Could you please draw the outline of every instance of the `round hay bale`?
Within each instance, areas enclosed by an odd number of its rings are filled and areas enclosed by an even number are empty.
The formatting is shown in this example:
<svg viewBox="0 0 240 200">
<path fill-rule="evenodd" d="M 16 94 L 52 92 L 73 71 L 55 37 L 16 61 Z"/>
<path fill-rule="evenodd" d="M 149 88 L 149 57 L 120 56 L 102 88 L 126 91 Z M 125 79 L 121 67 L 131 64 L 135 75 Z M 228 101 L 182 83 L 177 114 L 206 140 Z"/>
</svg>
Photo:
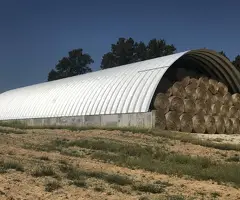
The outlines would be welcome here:
<svg viewBox="0 0 240 200">
<path fill-rule="evenodd" d="M 230 108 L 226 105 L 221 105 L 220 107 L 220 111 L 219 115 L 226 117 L 227 117 L 229 109 Z"/>
<path fill-rule="evenodd" d="M 184 112 L 186 113 L 190 113 L 188 114 L 194 115 L 196 112 L 195 106 L 196 107 L 194 100 L 190 99 L 185 99 L 183 100 L 184 102 Z"/>
<path fill-rule="evenodd" d="M 216 133 L 216 129 L 215 120 L 213 116 L 208 115 L 204 116 L 204 117 L 206 129 L 206 132 L 210 134 L 214 134 Z"/>
<path fill-rule="evenodd" d="M 232 120 L 233 126 L 233 134 L 239 134 L 240 130 L 239 131 L 240 126 L 240 122 L 238 118 L 230 118 L 231 122 Z"/>
<path fill-rule="evenodd" d="M 224 121 L 225 129 L 226 134 L 233 134 L 233 124 L 232 120 L 228 119 L 230 118 L 224 117 Z"/>
<path fill-rule="evenodd" d="M 166 92 L 166 96 L 168 97 L 172 96 L 172 88 L 170 88 L 172 87 L 168 88 Z"/>
<path fill-rule="evenodd" d="M 172 111 L 176 111 L 181 114 L 184 112 L 184 102 L 182 98 L 180 97 L 175 96 L 171 96 L 170 98 L 169 96 L 169 110 Z"/>
<path fill-rule="evenodd" d="M 207 91 L 205 87 L 200 86 L 196 88 L 196 99 L 200 99 L 205 100 L 208 98 L 207 93 Z"/>
<path fill-rule="evenodd" d="M 195 103 L 196 107 L 195 105 L 196 111 L 196 113 L 199 113 L 200 111 L 205 113 L 206 115 L 206 108 L 205 101 L 201 100 L 196 100 Z"/>
<path fill-rule="evenodd" d="M 218 92 L 223 95 L 224 95 L 228 93 L 228 87 L 224 84 L 222 82 L 218 82 Z"/>
<path fill-rule="evenodd" d="M 198 84 L 198 82 L 199 80 L 195 78 L 191 78 L 189 81 L 189 86 L 191 83 L 192 87 L 193 87 L 197 88 Z"/>
<path fill-rule="evenodd" d="M 165 114 L 166 122 L 166 126 L 168 130 L 177 131 L 179 131 L 181 126 L 180 123 L 179 114 L 175 111 L 169 111 L 169 112 Z"/>
<path fill-rule="evenodd" d="M 166 122 L 165 115 L 163 110 L 156 110 L 155 127 L 159 129 L 164 130 L 166 129 Z"/>
<path fill-rule="evenodd" d="M 224 118 L 221 116 L 214 116 L 216 129 L 216 133 L 220 134 L 224 134 L 225 132 L 225 125 Z"/>
<path fill-rule="evenodd" d="M 212 115 L 212 110 L 211 106 L 213 105 L 210 99 L 208 99 L 205 101 L 206 113 L 206 114 L 211 115 Z"/>
<path fill-rule="evenodd" d="M 239 118 L 240 120 L 240 110 L 238 110 L 236 114 L 236 118 Z"/>
<path fill-rule="evenodd" d="M 236 93 L 232 95 L 232 97 L 233 105 L 235 105 L 239 110 L 240 108 L 240 94 L 238 93 Z"/>
<path fill-rule="evenodd" d="M 185 90 L 181 82 L 175 82 L 172 87 L 172 95 L 174 96 L 183 97 L 184 99 L 185 95 Z"/>
<path fill-rule="evenodd" d="M 217 81 L 213 79 L 209 79 L 209 85 L 208 89 L 212 94 L 216 94 L 218 91 L 218 82 Z"/>
<path fill-rule="evenodd" d="M 236 106 L 230 106 L 229 109 L 227 116 L 227 117 L 232 118 L 238 118 L 238 110 Z"/>
<path fill-rule="evenodd" d="M 193 127 L 194 132 L 199 133 L 205 133 L 206 129 L 205 124 L 204 116 L 197 114 L 195 115 L 194 115 L 192 119 Z"/>
<path fill-rule="evenodd" d="M 216 96 L 213 98 L 215 98 L 222 104 L 224 104 L 223 97 L 224 96 L 219 93 L 217 93 L 213 96 Z"/>
<path fill-rule="evenodd" d="M 214 103 L 219 102 L 218 98 L 214 95 L 212 93 L 212 101 L 211 99 L 212 103 Z"/>
<path fill-rule="evenodd" d="M 188 84 L 189 86 L 190 80 L 191 79 L 188 75 L 187 77 L 183 78 L 181 82 L 183 87 L 186 87 Z"/>
<path fill-rule="evenodd" d="M 180 118 L 180 128 L 181 126 L 180 130 L 183 132 L 186 132 L 191 133 L 193 128 L 192 119 L 192 115 L 191 115 L 187 113 L 183 113 L 179 118 Z"/>
<path fill-rule="evenodd" d="M 162 93 L 158 93 L 156 96 L 155 100 L 154 101 L 154 108 L 158 110 L 162 110 L 165 114 L 166 113 L 169 111 L 169 107 L 170 103 L 168 98 L 167 95 L 166 95 Z"/>
<path fill-rule="evenodd" d="M 221 105 L 219 101 L 215 102 L 215 103 L 211 105 L 211 112 L 213 116 L 218 115 L 219 115 Z"/>
<path fill-rule="evenodd" d="M 209 83 L 209 81 L 208 77 L 200 77 L 198 80 L 198 87 L 201 87 L 206 89 L 207 90 L 209 86 L 208 81 Z"/>
<path fill-rule="evenodd" d="M 206 99 L 210 101 L 212 104 L 213 102 L 213 95 L 208 89 L 206 92 Z"/>
<path fill-rule="evenodd" d="M 225 105 L 232 106 L 233 104 L 232 98 L 231 94 L 227 92 L 224 96 L 223 94 L 222 100 L 223 98 L 223 104 Z"/>
<path fill-rule="evenodd" d="M 197 86 L 194 84 L 190 83 L 189 85 L 185 87 L 185 90 L 186 98 L 193 99 L 195 100 L 196 98 L 196 90 Z"/>
</svg>

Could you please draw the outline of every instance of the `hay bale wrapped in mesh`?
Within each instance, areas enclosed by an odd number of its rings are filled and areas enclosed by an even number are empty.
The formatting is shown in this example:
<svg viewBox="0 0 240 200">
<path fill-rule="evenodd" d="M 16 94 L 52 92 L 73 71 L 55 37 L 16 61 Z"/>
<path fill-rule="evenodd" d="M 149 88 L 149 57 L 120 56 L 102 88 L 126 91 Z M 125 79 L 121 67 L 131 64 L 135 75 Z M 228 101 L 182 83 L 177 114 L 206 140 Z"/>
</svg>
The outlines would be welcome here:
<svg viewBox="0 0 240 200">
<path fill-rule="evenodd" d="M 227 134 L 233 134 L 233 124 L 232 120 L 228 119 L 230 118 L 224 117 L 225 132 Z"/>
<path fill-rule="evenodd" d="M 191 99 L 195 100 L 196 98 L 196 91 L 197 85 L 191 83 L 185 87 L 185 97 Z"/>
<path fill-rule="evenodd" d="M 213 116 L 218 115 L 219 115 L 221 104 L 219 101 L 217 101 L 211 105 L 211 112 Z"/>
<path fill-rule="evenodd" d="M 199 80 L 195 78 L 190 78 L 189 82 L 189 86 L 191 83 L 192 87 L 193 87 L 197 88 Z"/>
<path fill-rule="evenodd" d="M 208 99 L 207 89 L 205 87 L 199 86 L 196 88 L 196 99 L 200 99 L 204 100 Z"/>
<path fill-rule="evenodd" d="M 198 87 L 201 87 L 206 89 L 207 91 L 209 86 L 209 81 L 208 77 L 200 77 L 198 80 Z"/>
<path fill-rule="evenodd" d="M 205 101 L 201 100 L 196 100 L 195 103 L 196 113 L 202 112 L 204 115 L 207 113 L 206 108 Z"/>
<path fill-rule="evenodd" d="M 216 128 L 215 121 L 214 117 L 210 115 L 208 115 L 204 116 L 204 117 L 206 129 L 206 133 L 213 134 L 217 133 L 216 132 Z"/>
<path fill-rule="evenodd" d="M 184 104 L 184 112 L 190 114 L 190 115 L 194 115 L 196 112 L 195 106 L 196 107 L 194 100 L 190 99 L 185 99 L 183 100 Z"/>
<path fill-rule="evenodd" d="M 239 108 L 236 114 L 236 118 L 240 119 L 240 111 Z"/>
<path fill-rule="evenodd" d="M 214 116 L 216 129 L 216 133 L 219 134 L 224 134 L 225 132 L 225 125 L 224 118 L 221 116 Z"/>
<path fill-rule="evenodd" d="M 192 79 L 188 76 L 184 78 L 183 78 L 181 82 L 183 87 L 185 87 L 190 84 L 190 79 Z"/>
<path fill-rule="evenodd" d="M 167 97 L 168 97 L 172 96 L 173 92 L 172 94 L 172 87 L 171 87 L 167 89 L 166 93 L 165 93 Z"/>
<path fill-rule="evenodd" d="M 227 116 L 227 117 L 232 118 L 238 118 L 238 110 L 236 106 L 230 106 L 229 109 Z"/>
<path fill-rule="evenodd" d="M 225 105 L 221 105 L 220 107 L 220 111 L 219 115 L 224 116 L 222 117 L 227 117 L 228 116 L 229 106 Z"/>
<path fill-rule="evenodd" d="M 232 97 L 230 93 L 228 91 L 225 95 L 224 94 L 222 98 L 223 100 L 223 104 L 225 105 L 232 106 L 233 104 Z"/>
<path fill-rule="evenodd" d="M 233 105 L 237 107 L 239 110 L 240 108 L 240 94 L 238 93 L 236 93 L 232 95 L 232 99 Z"/>
<path fill-rule="evenodd" d="M 206 92 L 206 99 L 210 101 L 212 103 L 214 103 L 213 99 L 213 95 L 208 89 Z"/>
<path fill-rule="evenodd" d="M 209 79 L 208 83 L 209 81 L 209 85 L 208 89 L 212 94 L 216 94 L 218 91 L 218 81 L 217 81 L 213 79 Z"/>
<path fill-rule="evenodd" d="M 218 92 L 223 95 L 224 95 L 228 93 L 228 87 L 224 84 L 222 82 L 218 82 Z"/>
<path fill-rule="evenodd" d="M 180 114 L 182 114 L 184 111 L 184 103 L 183 98 L 176 96 L 172 96 L 170 97 L 169 98 L 169 110 L 172 111 L 176 111 Z"/>
<path fill-rule="evenodd" d="M 239 134 L 240 132 L 239 127 L 240 129 L 240 122 L 238 118 L 230 118 L 231 122 L 232 120 L 233 126 L 233 134 Z"/>
<path fill-rule="evenodd" d="M 185 113 L 181 114 L 179 118 L 180 120 L 180 130 L 183 132 L 187 132 L 191 133 L 193 129 L 192 119 L 192 115 L 188 113 Z"/>
<path fill-rule="evenodd" d="M 178 112 L 174 111 L 169 111 L 169 112 L 165 114 L 166 124 L 166 128 L 169 130 L 175 131 L 179 131 L 181 127 L 180 122 L 179 116 L 180 116 Z"/>
<path fill-rule="evenodd" d="M 207 99 L 208 100 L 205 100 L 206 114 L 211 115 L 212 115 L 212 105 L 213 105 L 211 101 L 211 99 Z"/>
<path fill-rule="evenodd" d="M 156 97 L 154 101 L 154 108 L 158 110 L 162 110 L 165 114 L 166 113 L 169 111 L 169 105 L 170 103 L 168 98 L 166 94 L 160 93 L 159 92 L 156 96 Z"/>
<path fill-rule="evenodd" d="M 184 98 L 186 96 L 184 87 L 183 86 L 181 82 L 175 82 L 172 87 L 172 95 L 175 96 L 181 97 Z"/>
<path fill-rule="evenodd" d="M 193 127 L 193 131 L 196 133 L 205 133 L 206 129 L 204 117 L 203 115 L 195 114 L 192 119 Z"/>
<path fill-rule="evenodd" d="M 224 104 L 223 95 L 219 94 L 221 93 L 216 93 L 214 96 L 214 98 L 222 104 Z"/>
<path fill-rule="evenodd" d="M 156 114 L 155 119 L 156 120 L 155 123 L 155 127 L 159 129 L 164 130 L 166 129 L 166 122 L 165 115 L 163 110 L 156 110 Z"/>
</svg>

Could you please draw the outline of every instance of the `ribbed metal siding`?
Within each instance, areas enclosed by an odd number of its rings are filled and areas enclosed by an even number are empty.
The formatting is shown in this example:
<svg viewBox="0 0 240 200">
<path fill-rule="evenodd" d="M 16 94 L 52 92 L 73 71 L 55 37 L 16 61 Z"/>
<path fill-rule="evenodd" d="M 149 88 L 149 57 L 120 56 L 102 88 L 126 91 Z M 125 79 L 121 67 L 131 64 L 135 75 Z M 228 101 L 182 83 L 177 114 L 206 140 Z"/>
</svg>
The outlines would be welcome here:
<svg viewBox="0 0 240 200">
<path fill-rule="evenodd" d="M 155 90 L 164 73 L 176 60 L 187 52 L 183 52 L 172 55 L 135 63 L 114 68 L 95 72 L 87 74 L 59 80 L 30 86 L 13 90 L 0 94 L 0 120 L 11 119 L 38 118 L 49 117 L 91 115 L 124 113 L 147 112 Z"/>
</svg>

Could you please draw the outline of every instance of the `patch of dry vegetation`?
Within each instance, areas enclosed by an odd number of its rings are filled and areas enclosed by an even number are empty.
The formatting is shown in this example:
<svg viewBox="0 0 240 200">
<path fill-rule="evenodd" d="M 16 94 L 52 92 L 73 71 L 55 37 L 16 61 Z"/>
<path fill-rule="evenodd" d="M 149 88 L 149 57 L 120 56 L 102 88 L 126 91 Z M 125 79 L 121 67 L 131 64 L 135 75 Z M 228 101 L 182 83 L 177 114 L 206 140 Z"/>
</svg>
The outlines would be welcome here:
<svg viewBox="0 0 240 200">
<path fill-rule="evenodd" d="M 58 130 L 26 130 L 24 128 L 20 129 L 27 134 L 14 135 L 3 134 L 0 144 L 5 146 L 0 149 L 0 173 L 4 173 L 0 180 L 4 185 L 7 181 L 16 180 L 8 178 L 16 175 L 21 176 L 20 181 L 24 180 L 23 176 L 31 180 L 31 184 L 35 185 L 42 194 L 42 197 L 47 194 L 49 199 L 58 199 L 63 193 L 76 194 L 76 197 L 69 197 L 76 200 L 80 196 L 86 199 L 102 199 L 110 195 L 113 199 L 117 197 L 120 199 L 146 199 L 186 200 L 206 198 L 207 199 L 223 199 L 227 197 L 230 200 L 232 196 L 227 196 L 227 191 L 235 186 L 239 192 L 240 180 L 239 173 L 240 175 L 238 145 L 232 145 L 220 143 L 222 141 L 210 141 L 198 139 L 192 135 L 152 130 L 153 131 L 146 130 L 141 133 L 136 129 L 132 130 L 124 129 L 117 132 L 111 131 L 99 134 L 98 128 L 94 131 L 86 131 L 84 128 L 77 132 L 75 128 L 71 131 L 62 131 L 59 135 Z M 185 144 L 193 144 L 192 148 L 199 146 L 214 149 L 218 149 L 220 160 L 210 159 L 213 155 L 206 157 L 201 154 L 183 154 L 182 151 L 172 150 L 170 146 L 174 145 L 177 140 L 179 148 L 186 148 Z M 5 144 L 13 139 L 16 141 L 8 144 L 15 146 L 7 151 L 8 145 Z M 200 193 L 200 187 L 205 189 L 204 195 Z M 235 200 L 238 196 L 237 191 L 233 199 Z M 222 188 L 217 191 L 210 188 Z M 211 183 L 216 181 L 219 185 Z M 9 155 L 10 151 L 15 153 Z M 59 190 L 56 194 L 54 190 Z M 49 136 L 48 131 L 52 133 Z"/>
</svg>

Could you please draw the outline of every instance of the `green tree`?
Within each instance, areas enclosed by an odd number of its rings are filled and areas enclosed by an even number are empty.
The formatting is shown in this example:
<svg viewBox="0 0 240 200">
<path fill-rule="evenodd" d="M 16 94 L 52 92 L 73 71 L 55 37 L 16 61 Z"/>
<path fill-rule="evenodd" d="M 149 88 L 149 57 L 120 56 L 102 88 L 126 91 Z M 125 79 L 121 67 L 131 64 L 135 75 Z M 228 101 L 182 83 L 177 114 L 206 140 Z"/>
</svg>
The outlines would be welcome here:
<svg viewBox="0 0 240 200">
<path fill-rule="evenodd" d="M 165 40 L 161 40 L 153 39 L 149 41 L 147 45 L 144 43 L 140 41 L 141 42 L 136 42 L 131 38 L 125 39 L 127 38 L 119 38 L 116 44 L 112 44 L 111 47 L 111 51 L 103 55 L 101 63 L 101 69 L 111 68 L 114 67 L 127 64 L 145 60 L 150 59 L 175 53 L 176 49 L 173 45 L 170 45 L 166 44 Z"/>
<path fill-rule="evenodd" d="M 230 60 L 226 55 L 224 51 L 220 51 L 219 54 L 223 55 L 225 57 L 229 60 Z"/>
<path fill-rule="evenodd" d="M 237 55 L 233 61 L 232 62 L 233 65 L 239 70 L 240 70 L 240 55 Z"/>
<path fill-rule="evenodd" d="M 78 75 L 87 73 L 92 71 L 90 67 L 88 66 L 94 62 L 90 55 L 85 53 L 84 54 L 82 49 L 74 49 L 68 53 L 68 57 L 63 57 L 58 63 L 55 67 L 55 69 L 53 69 L 49 72 L 48 77 L 48 81 L 51 81 L 68 77 L 70 77 Z"/>
<path fill-rule="evenodd" d="M 159 57 L 169 55 L 175 53 L 176 49 L 173 45 L 170 45 L 166 44 L 165 40 L 161 40 L 154 39 L 150 40 L 147 46 L 147 59 L 150 59 Z"/>
</svg>

